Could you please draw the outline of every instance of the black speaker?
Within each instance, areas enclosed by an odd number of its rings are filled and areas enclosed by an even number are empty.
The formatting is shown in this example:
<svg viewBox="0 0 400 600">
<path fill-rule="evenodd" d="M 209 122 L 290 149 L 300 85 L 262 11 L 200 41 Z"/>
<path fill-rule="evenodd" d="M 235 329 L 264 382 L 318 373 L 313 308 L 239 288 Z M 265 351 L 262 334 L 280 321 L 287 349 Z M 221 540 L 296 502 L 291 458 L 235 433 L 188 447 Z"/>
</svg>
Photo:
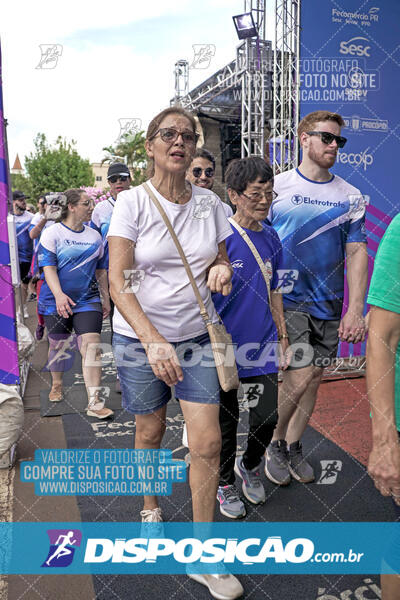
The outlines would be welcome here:
<svg viewBox="0 0 400 600">
<path fill-rule="evenodd" d="M 241 127 L 240 123 L 220 123 L 220 141 L 221 157 L 222 177 L 222 181 L 225 182 L 225 172 L 228 165 L 231 160 L 241 157 Z"/>
</svg>

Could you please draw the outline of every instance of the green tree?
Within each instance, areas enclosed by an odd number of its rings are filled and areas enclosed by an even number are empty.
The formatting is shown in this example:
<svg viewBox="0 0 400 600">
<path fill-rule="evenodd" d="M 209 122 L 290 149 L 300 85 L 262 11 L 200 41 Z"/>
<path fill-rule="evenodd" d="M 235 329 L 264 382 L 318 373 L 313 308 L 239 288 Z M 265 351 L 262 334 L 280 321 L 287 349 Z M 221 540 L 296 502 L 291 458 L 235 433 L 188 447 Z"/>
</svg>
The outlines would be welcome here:
<svg viewBox="0 0 400 600">
<path fill-rule="evenodd" d="M 45 134 L 39 132 L 34 140 L 35 150 L 25 160 L 26 170 L 30 180 L 34 198 L 46 193 L 58 191 L 63 191 L 69 188 L 78 188 L 82 186 L 92 186 L 94 183 L 94 175 L 89 160 L 83 159 L 78 153 L 75 147 L 76 143 L 74 140 L 68 141 L 59 136 L 53 146 L 48 144 Z"/>
<path fill-rule="evenodd" d="M 101 163 L 112 163 L 118 161 L 126 162 L 132 173 L 132 181 L 133 185 L 138 185 L 146 181 L 146 177 L 145 172 L 147 164 L 147 157 L 145 147 L 145 136 L 144 131 L 133 133 L 126 133 L 121 136 L 115 146 L 110 145 L 102 149 L 106 154 Z"/>
<path fill-rule="evenodd" d="M 11 187 L 12 191 L 18 190 L 21 191 L 35 204 L 37 199 L 33 196 L 33 192 L 31 182 L 29 178 L 22 174 L 18 173 L 16 174 L 11 174 Z"/>
</svg>

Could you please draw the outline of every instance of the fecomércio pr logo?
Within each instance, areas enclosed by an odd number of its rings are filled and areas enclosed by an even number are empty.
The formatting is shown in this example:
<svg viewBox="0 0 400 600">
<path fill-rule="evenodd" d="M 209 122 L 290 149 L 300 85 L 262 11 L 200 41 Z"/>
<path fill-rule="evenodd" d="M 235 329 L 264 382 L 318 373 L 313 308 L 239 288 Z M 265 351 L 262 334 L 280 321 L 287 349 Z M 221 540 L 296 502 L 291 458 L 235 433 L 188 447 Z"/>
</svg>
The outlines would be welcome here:
<svg viewBox="0 0 400 600">
<path fill-rule="evenodd" d="M 291 201 L 294 205 L 299 205 L 303 203 L 303 196 L 299 194 L 296 194 L 292 196 Z"/>
<path fill-rule="evenodd" d="M 57 568 L 69 566 L 72 562 L 74 557 L 75 549 L 81 545 L 82 537 L 81 531 L 76 529 L 51 529 L 53 530 L 46 530 L 49 537 L 50 545 L 47 557 L 41 566 L 44 567 Z"/>
</svg>

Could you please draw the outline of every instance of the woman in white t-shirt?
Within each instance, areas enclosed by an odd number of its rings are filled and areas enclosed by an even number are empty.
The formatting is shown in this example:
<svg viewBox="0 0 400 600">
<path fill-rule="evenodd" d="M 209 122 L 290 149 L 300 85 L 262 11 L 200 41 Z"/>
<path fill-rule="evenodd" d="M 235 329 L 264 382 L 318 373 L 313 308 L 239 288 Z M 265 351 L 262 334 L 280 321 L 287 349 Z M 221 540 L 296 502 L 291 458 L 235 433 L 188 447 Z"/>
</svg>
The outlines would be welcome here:
<svg viewBox="0 0 400 600">
<path fill-rule="evenodd" d="M 109 267 L 110 291 L 116 308 L 113 321 L 113 345 L 121 385 L 123 406 L 136 416 L 135 448 L 159 449 L 165 430 L 166 406 L 171 396 L 171 386 L 175 385 L 175 395 L 179 399 L 187 427 L 191 457 L 190 478 L 194 521 L 208 522 L 213 520 L 219 468 L 220 434 L 218 421 L 219 409 L 219 384 L 206 330 L 191 284 L 172 238 L 160 214 L 143 187 L 139 186 L 120 193 L 112 215 L 108 236 L 110 258 Z M 196 123 L 192 115 L 179 107 L 172 107 L 163 111 L 150 122 L 146 138 L 146 149 L 150 162 L 150 178 L 148 184 L 165 211 L 184 250 L 205 305 L 213 321 L 218 319 L 211 298 L 211 292 L 218 291 L 226 295 L 230 293 L 232 270 L 227 257 L 224 240 L 232 233 L 220 200 L 213 192 L 185 182 L 185 174 L 194 154 L 197 140 Z M 156 496 L 144 496 L 143 522 L 163 521 Z M 211 575 L 196 575 L 196 579 L 208 586 L 221 585 L 220 579 Z M 236 587 L 237 594 L 242 588 L 235 578 L 227 576 L 229 580 L 222 584 Z M 182 352 L 183 344 L 188 352 Z"/>
</svg>

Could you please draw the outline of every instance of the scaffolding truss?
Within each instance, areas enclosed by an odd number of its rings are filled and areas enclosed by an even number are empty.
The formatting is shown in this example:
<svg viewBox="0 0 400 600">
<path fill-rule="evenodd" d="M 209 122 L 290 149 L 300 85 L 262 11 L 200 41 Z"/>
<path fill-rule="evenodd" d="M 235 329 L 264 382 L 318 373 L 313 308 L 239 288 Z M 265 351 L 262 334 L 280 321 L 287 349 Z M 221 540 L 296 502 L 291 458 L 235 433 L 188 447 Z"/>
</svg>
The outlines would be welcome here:
<svg viewBox="0 0 400 600">
<path fill-rule="evenodd" d="M 178 61 L 175 66 L 175 101 L 191 111 L 197 111 L 241 123 L 241 156 L 259 156 L 264 157 L 268 155 L 267 143 L 272 141 L 274 173 L 294 168 L 298 163 L 298 154 L 297 129 L 299 118 L 299 56 L 300 0 L 244 0 L 244 12 L 251 12 L 258 32 L 257 38 L 248 38 L 237 47 L 236 59 L 215 73 L 201 84 L 189 92 L 183 93 L 187 84 L 187 61 Z M 269 1 L 275 5 L 275 45 L 273 49 L 270 41 L 266 40 L 266 4 Z"/>
<path fill-rule="evenodd" d="M 300 6 L 301 0 L 275 0 L 275 43 L 274 47 L 273 100 L 272 134 L 273 140 L 273 164 L 274 174 L 297 167 L 298 163 L 298 146 L 297 129 L 299 118 L 300 32 Z"/>
<path fill-rule="evenodd" d="M 174 70 L 175 82 L 175 96 L 171 103 L 172 104 L 176 104 L 181 102 L 181 98 L 185 97 L 188 93 L 189 87 L 189 64 L 187 60 L 181 59 L 176 62 Z"/>
</svg>

